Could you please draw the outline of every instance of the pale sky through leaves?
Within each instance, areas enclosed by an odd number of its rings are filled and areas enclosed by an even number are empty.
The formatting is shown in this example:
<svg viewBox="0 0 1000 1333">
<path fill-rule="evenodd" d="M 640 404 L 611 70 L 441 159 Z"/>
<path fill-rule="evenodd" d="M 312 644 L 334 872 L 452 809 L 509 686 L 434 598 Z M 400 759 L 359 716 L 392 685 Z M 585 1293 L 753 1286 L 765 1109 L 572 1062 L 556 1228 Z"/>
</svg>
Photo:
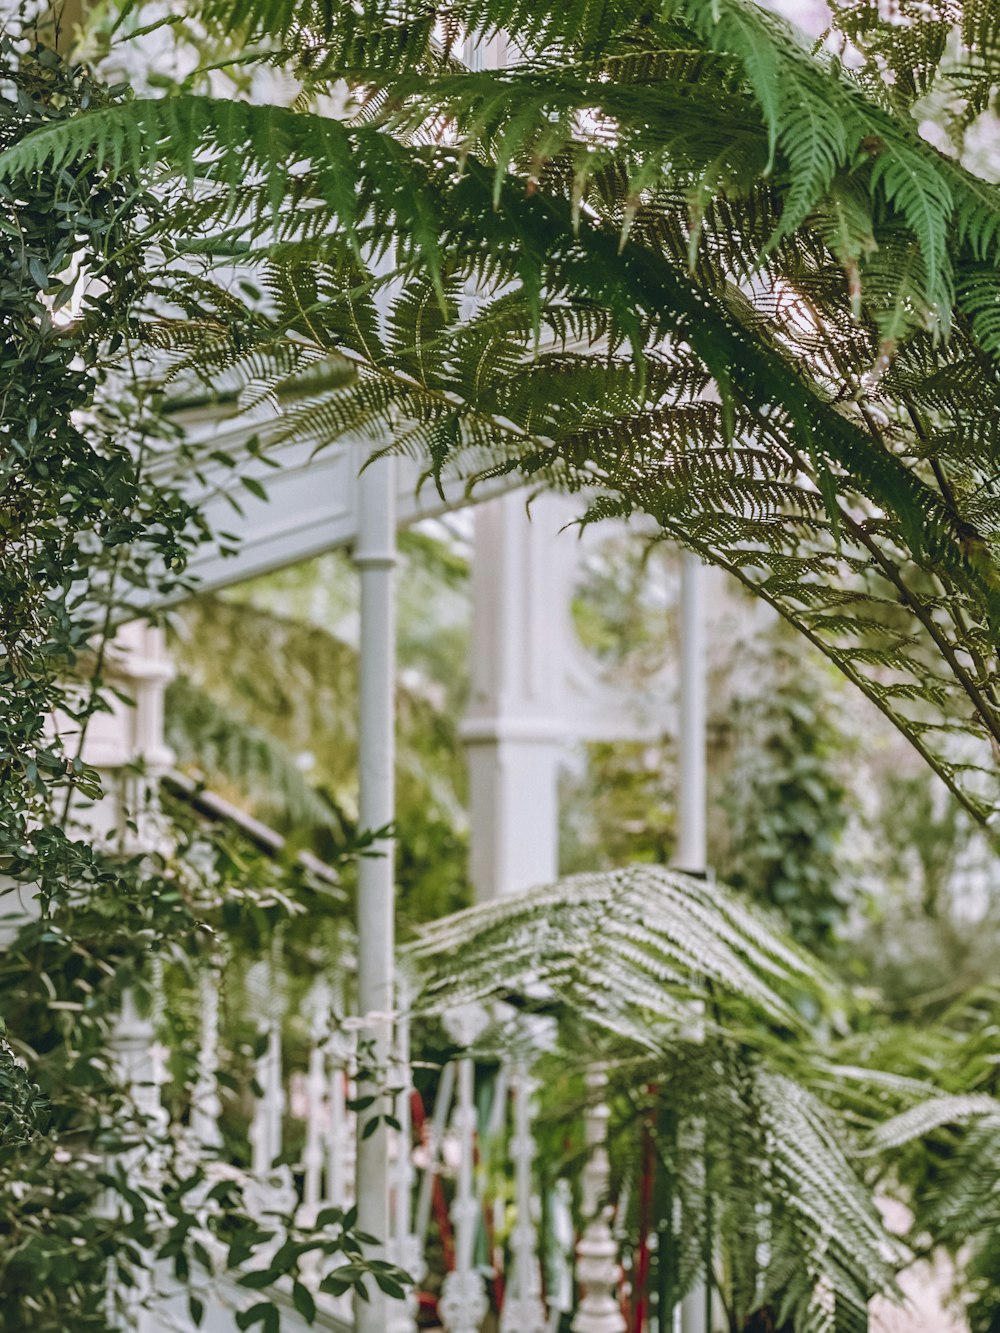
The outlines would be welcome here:
<svg viewBox="0 0 1000 1333">
<path fill-rule="evenodd" d="M 825 0 L 767 0 L 767 7 L 795 23 L 804 31 L 811 35 L 818 35 L 826 28 L 829 17 L 829 11 Z"/>
</svg>

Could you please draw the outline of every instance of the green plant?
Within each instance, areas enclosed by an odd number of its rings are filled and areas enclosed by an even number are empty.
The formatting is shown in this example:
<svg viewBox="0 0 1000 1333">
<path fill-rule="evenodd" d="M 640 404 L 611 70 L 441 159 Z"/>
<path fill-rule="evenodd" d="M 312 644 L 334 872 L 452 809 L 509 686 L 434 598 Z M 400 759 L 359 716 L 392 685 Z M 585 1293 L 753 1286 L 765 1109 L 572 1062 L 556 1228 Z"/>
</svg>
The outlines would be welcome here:
<svg viewBox="0 0 1000 1333">
<path fill-rule="evenodd" d="M 356 577 L 343 553 L 334 552 L 304 566 L 250 582 L 223 595 L 195 597 L 176 613 L 173 652 L 181 673 L 168 692 L 167 738 L 182 765 L 197 768 L 213 788 L 248 807 L 290 839 L 329 859 L 357 834 L 357 719 Z M 463 706 L 467 666 L 467 566 L 448 544 L 425 533 L 403 533 L 399 582 L 408 591 L 400 606 L 396 841 L 398 905 L 401 924 L 408 925 L 453 911 L 469 902 L 465 769 L 454 719 Z"/>
<path fill-rule="evenodd" d="M 797 939 L 814 950 L 828 954 L 842 944 L 851 909 L 861 897 L 856 870 L 852 873 L 846 836 L 852 801 L 847 782 L 850 741 L 840 722 L 835 678 L 831 679 L 821 658 L 809 660 L 780 623 L 762 634 L 734 666 L 737 677 L 735 696 L 716 717 L 725 737 L 719 758 L 723 834 L 712 860 L 723 881 L 777 910 Z"/>
<path fill-rule="evenodd" d="M 993 446 L 997 381 L 993 302 L 1000 220 L 996 188 L 923 140 L 914 117 L 923 90 L 958 65 L 969 112 L 986 107 L 997 42 L 980 5 L 942 4 L 937 21 L 904 28 L 863 9 L 867 59 L 858 68 L 809 52 L 789 27 L 748 0 L 671 0 L 655 12 L 626 0 L 594 12 L 588 4 L 490 0 L 450 17 L 435 6 L 256 4 L 251 0 L 191 0 L 212 35 L 240 33 L 240 55 L 219 48 L 221 64 L 278 66 L 301 80 L 304 94 L 294 109 L 201 96 L 196 75 L 172 95 L 93 110 L 36 134 L 0 162 L 7 173 L 95 158 L 113 171 L 147 171 L 155 160 L 200 183 L 162 232 L 181 251 L 256 270 L 269 293 L 268 309 L 206 284 L 176 299 L 190 320 L 162 320 L 147 333 L 210 377 L 225 367 L 282 403 L 273 434 L 326 442 L 348 431 L 380 432 L 403 420 L 392 447 L 418 451 L 434 474 L 465 450 L 476 465 L 604 491 L 589 516 L 646 509 L 669 536 L 723 566 L 778 610 L 878 705 L 979 818 L 995 802 L 992 750 L 1000 738 L 994 683 L 997 604 Z M 459 21 L 473 36 L 499 26 L 532 54 L 502 71 L 463 71 L 453 53 Z M 346 80 L 363 102 L 351 124 L 314 112 L 311 101 Z M 354 369 L 348 386 L 301 397 L 304 369 Z M 942 54 L 941 23 L 962 27 L 960 54 Z M 461 297 L 471 279 L 483 295 L 469 318 Z M 833 16 L 850 37 L 859 11 L 846 5 Z M 392 248 L 392 271 L 375 271 L 367 260 Z M 920 60 L 921 78 L 888 77 Z"/>
<path fill-rule="evenodd" d="M 160 826 L 175 842 L 170 852 L 141 846 L 139 819 L 150 814 L 149 775 L 132 773 L 139 799 L 108 837 L 97 837 L 87 815 L 103 793 L 98 773 L 86 763 L 86 738 L 93 716 L 115 704 L 110 664 L 118 625 L 146 613 L 150 602 L 187 591 L 186 561 L 208 531 L 176 480 L 151 468 L 151 455 L 168 440 L 188 457 L 159 409 L 163 401 L 136 336 L 136 326 L 161 299 L 159 257 L 149 239 L 168 205 L 127 172 L 109 173 L 95 162 L 76 171 L 9 172 L 0 188 L 0 640 L 0 856 L 7 905 L 0 968 L 0 1011 L 6 1036 L 0 1048 L 0 1330 L 111 1330 L 169 1262 L 179 1276 L 243 1263 L 274 1237 L 252 1214 L 238 1181 L 212 1182 L 190 1168 L 116 1058 L 115 1037 L 123 1018 L 150 1001 L 153 957 L 183 962 L 202 947 L 205 934 L 282 914 L 291 898 L 276 891 L 273 867 L 262 885 L 244 858 L 217 856 L 207 877 L 185 859 L 182 829 Z M 67 121 L 88 107 L 109 107 L 121 96 L 32 42 L 31 29 L 0 32 L 0 150 L 10 153 L 31 131 Z M 353 1218 L 330 1216 L 319 1230 L 292 1229 L 267 1278 L 297 1276 L 301 1256 L 311 1250 L 348 1257 L 340 1276 L 353 1287 L 374 1271 L 361 1252 Z M 266 1291 L 251 1322 L 277 1328 L 278 1309 Z M 202 1302 L 192 1293 L 190 1319 L 200 1324 Z"/>
<path fill-rule="evenodd" d="M 963 1307 L 973 1333 L 991 1333 L 1000 1303 L 1000 1272 L 997 1267 L 996 1224 L 998 1142 L 998 1081 L 996 1047 L 1000 1011 L 995 987 L 989 986 L 969 992 L 950 1005 L 927 1005 L 909 1019 L 870 1021 L 840 1044 L 835 1057 L 846 1078 L 839 1080 L 839 1108 L 854 1124 L 881 1191 L 904 1202 L 912 1215 L 906 1241 L 914 1257 L 930 1257 L 941 1247 L 951 1254 L 954 1276 L 953 1300 Z"/>
<path fill-rule="evenodd" d="M 800 1011 L 830 1012 L 834 993 L 820 966 L 772 925 L 770 919 L 723 888 L 652 866 L 633 866 L 623 871 L 570 877 L 548 888 L 479 906 L 425 928 L 413 952 L 430 965 L 418 1006 L 433 1013 L 448 1005 L 502 1001 L 558 1019 L 562 1040 L 540 1065 L 546 1091 L 543 1114 L 562 1127 L 588 1103 L 580 1085 L 580 1065 L 597 1062 L 609 1072 L 616 1198 L 631 1197 L 626 1231 L 636 1235 L 643 1172 L 655 1170 L 659 1184 L 653 1217 L 671 1270 L 665 1280 L 669 1307 L 687 1290 L 709 1251 L 713 1278 L 733 1333 L 752 1328 L 755 1317 L 801 1332 L 866 1329 L 868 1300 L 875 1291 L 892 1291 L 893 1248 L 883 1230 L 846 1129 L 829 1104 L 833 1078 L 827 1061 L 809 1044 Z M 549 1171 L 559 1170 L 561 1129 L 549 1141 Z"/>
</svg>

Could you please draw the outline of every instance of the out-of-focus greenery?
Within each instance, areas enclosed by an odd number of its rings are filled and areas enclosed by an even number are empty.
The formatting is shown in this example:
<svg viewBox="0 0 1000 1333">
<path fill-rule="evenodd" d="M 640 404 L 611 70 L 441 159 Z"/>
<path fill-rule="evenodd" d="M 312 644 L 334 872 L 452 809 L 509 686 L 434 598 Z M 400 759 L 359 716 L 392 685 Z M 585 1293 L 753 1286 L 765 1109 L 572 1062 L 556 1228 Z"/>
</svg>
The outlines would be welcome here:
<svg viewBox="0 0 1000 1333">
<path fill-rule="evenodd" d="M 674 587 L 679 566 L 676 551 L 643 540 L 637 531 L 612 530 L 599 541 L 582 548 L 579 573 L 571 608 L 574 627 L 582 645 L 616 682 L 643 685 L 669 661 L 676 633 Z"/>
<path fill-rule="evenodd" d="M 851 865 L 852 852 L 846 834 L 856 796 L 849 791 L 847 762 L 853 744 L 836 714 L 843 683 L 823 660 L 804 651 L 776 621 L 751 646 L 739 664 L 739 678 L 729 706 L 715 713 L 715 774 L 720 816 L 714 825 L 714 863 L 721 878 L 779 912 L 798 940 L 828 955 L 841 942 L 852 904 L 858 901 L 861 887 Z"/>
<path fill-rule="evenodd" d="M 932 775 L 923 771 L 887 725 L 775 619 L 746 613 L 746 600 L 734 589 L 730 614 L 713 617 L 710 644 L 710 859 L 716 874 L 771 911 L 855 987 L 854 1033 L 835 1053 L 840 1064 L 885 1072 L 852 1096 L 839 1074 L 834 1098 L 861 1133 L 934 1087 L 951 1094 L 996 1093 L 996 999 L 973 991 L 989 974 L 998 939 L 995 864 L 980 836 Z M 331 856 L 355 828 L 356 578 L 346 556 L 334 554 L 188 606 L 178 621 L 175 654 L 183 673 L 172 689 L 171 735 L 183 761 L 199 765 L 232 798 L 276 824 L 292 841 Z M 409 923 L 436 918 L 468 900 L 463 758 L 456 730 L 467 688 L 469 597 L 467 551 L 456 534 L 430 529 L 403 538 L 400 661 L 399 885 L 402 914 Z M 669 864 L 675 843 L 675 738 L 665 734 L 647 740 L 593 743 L 568 754 L 562 785 L 561 870 L 567 873 L 641 861 Z M 585 561 L 573 608 L 577 632 L 607 680 L 633 688 L 651 680 L 658 659 L 673 669 L 677 566 L 662 548 L 648 557 L 641 537 L 612 535 Z M 982 1169 L 978 1131 L 951 1123 L 871 1160 L 883 1188 L 908 1200 L 916 1216 L 910 1244 L 918 1255 L 931 1233 L 953 1249 L 975 1333 L 995 1333 L 986 1313 L 1000 1287 L 992 1231 L 972 1218 L 972 1204 L 943 1219 L 944 1198 L 982 1201 L 970 1171 Z M 291 959 L 288 985 L 298 997 L 311 972 Z M 286 1025 L 286 1047 L 302 1044 L 301 1022 Z M 636 1151 L 632 1131 L 620 1131 L 618 1152 Z M 814 1086 L 829 1094 L 821 1059 Z M 617 1110 L 633 1128 L 635 1108 Z M 295 953 L 294 924 L 286 944 Z"/>
<path fill-rule="evenodd" d="M 710 863 L 717 876 L 778 911 L 794 934 L 807 946 L 829 953 L 842 942 L 850 915 L 862 900 L 862 885 L 853 865 L 848 829 L 860 806 L 849 782 L 856 740 L 843 718 L 845 684 L 818 654 L 810 653 L 778 620 L 759 617 L 734 638 L 725 614 L 712 632 L 710 694 Z M 562 859 L 567 872 L 611 866 L 631 860 L 670 861 L 675 842 L 676 760 L 673 738 L 666 734 L 650 740 L 591 744 L 563 781 Z M 635 684 L 640 664 L 648 681 L 655 644 L 661 670 L 673 664 L 677 575 L 667 563 L 667 580 L 650 578 L 641 540 L 634 535 L 606 543 L 574 608 L 582 641 L 606 659 L 613 655 L 619 684 Z M 735 586 L 728 593 L 737 610 L 743 601 Z"/>
<path fill-rule="evenodd" d="M 219 793 L 268 822 L 296 844 L 331 860 L 342 842 L 357 835 L 357 580 L 346 555 L 335 551 L 304 565 L 265 576 L 222 595 L 204 595 L 186 604 L 176 617 L 173 644 L 179 674 L 168 691 L 167 735 L 181 766 L 197 769 Z M 469 902 L 464 764 L 457 733 L 467 676 L 466 561 L 460 545 L 430 531 L 402 535 L 400 579 L 407 591 L 399 600 L 399 661 L 396 855 L 400 913 L 403 923 L 441 916 Z"/>
</svg>

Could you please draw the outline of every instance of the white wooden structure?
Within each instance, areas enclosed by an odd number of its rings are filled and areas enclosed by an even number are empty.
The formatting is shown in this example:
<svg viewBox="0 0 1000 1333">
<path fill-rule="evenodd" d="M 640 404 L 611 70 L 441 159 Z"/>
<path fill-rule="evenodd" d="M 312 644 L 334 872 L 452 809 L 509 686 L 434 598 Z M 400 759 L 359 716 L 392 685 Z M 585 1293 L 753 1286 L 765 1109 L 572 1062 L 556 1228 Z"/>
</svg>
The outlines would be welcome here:
<svg viewBox="0 0 1000 1333">
<path fill-rule="evenodd" d="M 569 524 L 578 510 L 561 495 L 539 496 L 526 513 L 525 497 L 508 478 L 476 491 L 470 705 L 461 727 L 470 769 L 471 880 L 480 899 L 527 890 L 558 876 L 558 776 L 566 747 L 585 740 L 654 737 L 677 730 L 676 682 L 665 677 L 643 692 L 616 693 L 583 649 L 572 626 L 571 601 L 581 547 Z M 485 1274 L 475 1255 L 482 1207 L 475 1161 L 478 1126 L 474 1060 L 465 1054 L 443 1073 L 418 1180 L 409 1149 L 408 1034 L 394 974 L 393 844 L 386 840 L 379 857 L 361 861 L 357 920 L 356 1019 L 350 1031 L 333 1023 L 329 988 L 311 996 L 301 1192 L 304 1209 L 357 1201 L 361 1229 L 383 1239 L 386 1256 L 419 1275 L 433 1178 L 449 1152 L 456 1156 L 451 1214 L 456 1257 L 441 1294 L 439 1314 L 448 1333 L 477 1333 L 487 1308 Z M 266 466 L 247 445 L 268 424 L 238 420 L 215 408 L 180 414 L 199 467 L 198 496 L 211 527 L 232 534 L 235 556 L 207 550 L 194 569 L 207 591 L 341 547 L 351 550 L 361 587 L 359 754 L 359 808 L 362 827 L 379 830 L 393 820 L 396 528 L 469 504 L 465 477 L 446 475 L 441 496 L 409 459 L 382 459 L 363 472 L 367 446 L 347 440 L 315 454 L 311 444 L 285 444 L 267 452 L 277 468 Z M 522 1062 L 502 1071 L 493 1090 L 492 1130 L 509 1136 L 516 1219 L 500 1333 L 545 1333 L 573 1303 L 572 1293 L 543 1291 L 534 1210 L 531 1068 Z M 585 1124 L 589 1158 L 582 1181 L 586 1227 L 576 1243 L 575 1333 L 623 1333 L 621 1278 L 608 1193 L 607 1110 L 596 1097 Z M 152 781 L 169 760 L 162 742 L 162 696 L 170 669 L 153 632 L 128 630 L 136 638 L 121 669 L 136 684 L 135 716 L 114 715 L 92 758 L 107 771 L 144 756 Z M 704 694 L 701 682 L 698 568 L 689 562 L 686 576 L 684 681 L 681 834 L 683 868 L 701 869 L 704 861 Z M 252 1166 L 262 1208 L 292 1190 L 289 1172 L 270 1169 L 282 1146 L 282 1126 L 295 1100 L 282 1068 L 279 1004 L 273 1002 L 258 1013 L 262 1046 L 255 1077 L 260 1090 L 251 1124 Z M 211 1153 L 219 1145 L 219 1099 L 214 1083 L 219 1018 L 217 965 L 200 977 L 201 1036 L 197 1104 L 188 1130 L 198 1149 Z M 414 1309 L 374 1291 L 372 1301 L 355 1303 L 351 1322 L 358 1333 L 400 1333 L 415 1328 Z M 157 1089 L 144 1053 L 156 1048 L 152 1030 L 131 1014 L 120 1038 L 134 1082 Z M 358 1043 L 405 1088 L 389 1108 L 376 1080 L 358 1086 Z M 460 1050 L 470 1049 L 487 1016 L 464 1010 L 449 1016 L 450 1031 Z M 185 1326 L 177 1295 L 144 1317 L 143 1333 Z M 473 69 L 504 63 L 504 38 L 496 37 L 485 47 L 467 45 L 465 60 Z M 233 1290 L 215 1296 L 207 1328 L 232 1328 Z M 393 1109 L 403 1132 L 365 1131 L 369 1119 Z M 348 1108 L 348 1090 L 375 1095 L 374 1105 L 356 1117 Z M 705 1333 L 699 1299 L 685 1315 L 684 1333 Z M 339 1300 L 321 1312 L 334 1325 L 350 1313 Z M 267 502 L 242 485 L 244 476 L 266 487 Z M 212 461 L 214 451 L 238 460 L 234 470 Z M 605 1075 L 596 1067 L 588 1077 L 596 1095 Z M 159 466 L 174 466 L 169 448 Z M 265 979 L 273 998 L 278 977 Z"/>
<path fill-rule="evenodd" d="M 485 497 L 475 510 L 471 699 L 462 730 L 469 761 L 472 878 L 480 898 L 521 891 L 558 876 L 558 772 L 565 747 L 583 739 L 659 736 L 678 724 L 677 681 L 664 677 L 644 693 L 618 694 L 584 651 L 573 628 L 571 604 L 582 548 L 571 525 L 575 503 L 557 494 L 537 497 L 528 511 L 523 493 L 513 490 Z M 455 1264 L 445 1281 L 438 1312 L 448 1333 L 476 1333 L 486 1310 L 486 1281 L 475 1252 L 481 1205 L 476 1177 L 475 1064 L 466 1057 L 443 1079 L 421 1171 L 384 1123 L 368 1137 L 347 1104 L 357 1037 L 373 1039 L 378 1058 L 408 1084 L 406 1034 L 393 976 L 393 861 L 389 854 L 362 862 L 358 912 L 357 1023 L 352 1032 L 331 1026 L 330 987 L 321 988 L 310 1000 L 311 1053 L 304 1083 L 305 1142 L 300 1191 L 305 1209 L 357 1200 L 361 1228 L 386 1240 L 387 1257 L 419 1273 L 427 1224 L 429 1188 L 443 1152 L 457 1156 L 451 1223 L 455 1238 Z M 214 589 L 337 546 L 351 549 L 361 588 L 359 767 L 361 823 L 379 829 L 393 818 L 394 600 L 396 527 L 469 503 L 462 477 L 447 480 L 444 500 L 430 489 L 416 490 L 420 474 L 404 460 L 382 459 L 360 474 L 360 447 L 344 442 L 307 461 L 291 446 L 265 476 L 267 503 L 240 489 L 241 517 L 216 492 L 208 503 L 209 514 L 237 540 L 235 557 L 204 556 L 198 570 L 204 589 Z M 534 1214 L 531 1070 L 523 1064 L 505 1071 L 494 1095 L 493 1127 L 509 1135 L 517 1217 L 501 1328 L 511 1333 L 546 1333 L 560 1313 L 554 1293 L 543 1291 Z M 591 1153 L 582 1188 L 590 1219 L 578 1240 L 576 1333 L 621 1333 L 620 1272 L 607 1197 L 606 1110 L 597 1103 L 589 1113 L 586 1134 Z M 107 772 L 143 756 L 153 779 L 170 760 L 162 741 L 162 697 L 170 672 L 159 632 L 127 626 L 119 670 L 131 681 L 138 707 L 113 715 L 94 733 L 92 758 Z M 704 864 L 704 699 L 699 626 L 702 570 L 691 560 L 685 567 L 681 801 L 681 858 L 687 870 Z M 264 1199 L 292 1190 L 290 1175 L 269 1169 L 282 1148 L 282 1124 L 296 1098 L 283 1073 L 279 1015 L 273 1001 L 259 1019 L 266 1039 L 255 1077 L 261 1090 L 251 1128 L 253 1168 Z M 209 966 L 200 977 L 201 1039 L 197 1107 L 188 1130 L 202 1150 L 218 1145 L 219 1098 L 214 1082 L 218 1024 L 218 970 Z M 414 1309 L 380 1296 L 357 1305 L 351 1321 L 359 1333 L 414 1329 Z M 131 1050 L 133 1080 L 155 1090 L 148 1063 L 154 1035 L 132 1014 L 121 1035 L 123 1062 Z M 239 429 L 208 414 L 191 425 L 206 449 L 239 450 Z M 459 1046 L 470 1047 L 487 1016 L 459 1011 L 449 1021 Z M 146 1333 L 177 1326 L 178 1294 L 143 1316 Z M 239 1299 L 231 1288 L 211 1304 L 210 1329 L 233 1327 L 225 1304 Z M 685 1333 L 703 1333 L 699 1299 L 685 1316 Z M 239 486 L 239 470 L 210 478 L 210 485 Z M 323 1316 L 335 1322 L 351 1314 L 340 1299 Z M 392 1108 L 408 1124 L 409 1094 Z M 589 1077 L 596 1090 L 604 1075 L 596 1068 Z"/>
</svg>

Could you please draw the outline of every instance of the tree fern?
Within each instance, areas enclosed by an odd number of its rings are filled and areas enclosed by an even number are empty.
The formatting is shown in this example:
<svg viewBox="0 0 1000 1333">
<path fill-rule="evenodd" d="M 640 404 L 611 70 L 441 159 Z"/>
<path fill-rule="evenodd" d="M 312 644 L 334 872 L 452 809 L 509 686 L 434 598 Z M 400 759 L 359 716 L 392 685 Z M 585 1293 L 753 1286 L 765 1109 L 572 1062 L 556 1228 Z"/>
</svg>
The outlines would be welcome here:
<svg viewBox="0 0 1000 1333">
<path fill-rule="evenodd" d="M 806 989 L 821 994 L 825 983 L 815 963 L 776 933 L 766 918 L 723 889 L 658 867 L 639 865 L 621 871 L 573 877 L 527 895 L 480 905 L 424 928 L 414 956 L 440 958 L 425 1001 L 436 1007 L 512 994 L 530 996 L 534 987 L 543 986 L 548 994 L 545 1004 L 556 1003 L 646 1047 L 657 1048 L 660 1024 L 688 1026 L 693 997 L 712 998 L 719 1004 L 750 1005 L 773 1021 L 797 1027 L 793 1000 Z"/>
<path fill-rule="evenodd" d="M 799 1330 L 817 1329 L 821 1310 L 845 1333 L 864 1329 L 871 1293 L 891 1290 L 894 1252 L 851 1155 L 844 1127 L 808 1084 L 837 1081 L 815 1068 L 805 1043 L 788 1040 L 800 1024 L 793 1006 L 807 994 L 822 1006 L 830 995 L 820 969 L 761 916 L 722 888 L 651 866 L 635 866 L 623 871 L 570 877 L 551 887 L 481 905 L 425 927 L 413 951 L 425 976 L 417 1008 L 434 1012 L 452 1004 L 503 999 L 562 1017 L 562 1041 L 541 1063 L 545 1086 L 542 1114 L 565 1126 L 574 1077 L 583 1061 L 601 1058 L 611 1076 L 612 1152 L 622 1193 L 648 1167 L 635 1154 L 641 1130 L 671 1181 L 670 1213 L 681 1218 L 675 1248 L 681 1291 L 693 1280 L 711 1234 L 722 1268 L 715 1275 L 736 1328 L 758 1310 Z M 690 1151 L 696 1126 L 703 1151 Z"/>
<path fill-rule="evenodd" d="M 522 471 L 539 482 L 598 492 L 589 514 L 647 509 L 670 539 L 685 542 L 769 600 L 867 692 L 981 818 L 997 801 L 991 749 L 1000 742 L 995 676 L 998 600 L 994 425 L 1000 392 L 990 296 L 1000 234 L 998 191 L 922 141 L 908 108 L 954 66 L 992 60 L 992 29 L 978 6 L 940 5 L 942 23 L 966 21 L 966 54 L 943 53 L 938 26 L 898 34 L 873 18 L 862 31 L 845 5 L 842 30 L 875 53 L 854 72 L 812 55 L 786 25 L 744 0 L 674 0 L 658 15 L 634 4 L 527 6 L 517 0 L 482 0 L 461 16 L 473 35 L 506 28 L 529 54 L 504 72 L 461 73 L 455 62 L 455 15 L 443 15 L 444 50 L 426 9 L 374 3 L 347 9 L 192 1 L 190 9 L 260 40 L 259 59 L 313 72 L 308 96 L 344 77 L 368 103 L 353 126 L 307 111 L 182 95 L 87 113 L 29 138 L 0 161 L 5 177 L 95 155 L 117 169 L 178 172 L 163 244 L 174 297 L 192 323 L 190 365 L 207 321 L 217 364 L 238 368 L 251 349 L 274 350 L 275 370 L 246 376 L 252 401 L 278 397 L 281 336 L 309 343 L 311 356 L 344 356 L 356 369 L 349 387 L 286 398 L 266 435 L 275 440 L 299 433 L 320 444 L 353 432 L 396 440 L 427 459 L 429 470 Z M 269 293 L 248 321 L 233 319 L 228 274 L 189 297 L 191 255 L 212 262 L 230 265 L 235 253 Z M 887 84 L 881 71 L 916 59 L 920 67 L 910 84 Z M 676 390 L 666 387 L 668 366 L 688 362 Z M 701 405 L 710 380 L 720 401 L 715 417 Z M 231 325 L 239 352 L 224 352 L 218 331 Z M 472 316 L 460 294 L 474 285 L 481 295 Z"/>
<path fill-rule="evenodd" d="M 994 1132 L 1000 1133 L 1000 1103 L 993 1098 L 982 1094 L 952 1094 L 927 1099 L 878 1126 L 872 1135 L 871 1146 L 873 1151 L 884 1151 L 897 1148 L 914 1139 L 924 1137 L 945 1126 L 975 1121 Z"/>
</svg>

